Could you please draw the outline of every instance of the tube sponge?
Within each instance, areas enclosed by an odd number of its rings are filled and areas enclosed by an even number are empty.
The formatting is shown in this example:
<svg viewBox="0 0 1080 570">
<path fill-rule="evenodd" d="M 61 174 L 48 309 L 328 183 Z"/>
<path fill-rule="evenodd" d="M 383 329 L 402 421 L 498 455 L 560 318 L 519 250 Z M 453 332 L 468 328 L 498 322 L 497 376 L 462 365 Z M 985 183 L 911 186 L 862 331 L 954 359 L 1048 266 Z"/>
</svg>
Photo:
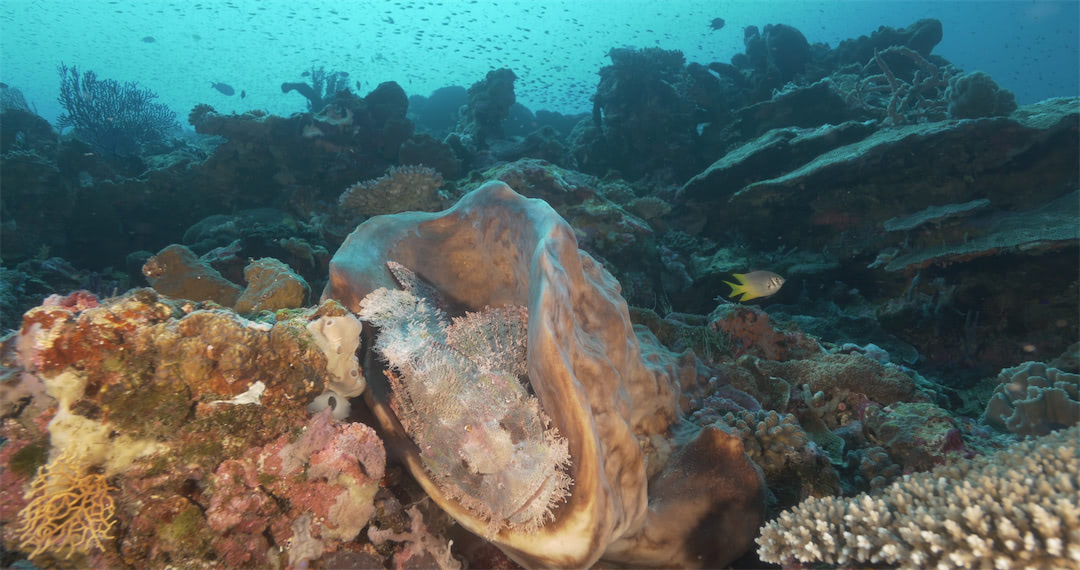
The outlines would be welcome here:
<svg viewBox="0 0 1080 570">
<path fill-rule="evenodd" d="M 361 322 L 350 313 L 339 316 L 323 316 L 309 323 L 307 327 L 317 345 L 327 357 L 327 370 L 330 376 L 328 386 L 330 391 L 344 398 L 359 396 L 366 387 L 366 382 L 360 370 L 356 352 L 360 343 Z"/>
</svg>

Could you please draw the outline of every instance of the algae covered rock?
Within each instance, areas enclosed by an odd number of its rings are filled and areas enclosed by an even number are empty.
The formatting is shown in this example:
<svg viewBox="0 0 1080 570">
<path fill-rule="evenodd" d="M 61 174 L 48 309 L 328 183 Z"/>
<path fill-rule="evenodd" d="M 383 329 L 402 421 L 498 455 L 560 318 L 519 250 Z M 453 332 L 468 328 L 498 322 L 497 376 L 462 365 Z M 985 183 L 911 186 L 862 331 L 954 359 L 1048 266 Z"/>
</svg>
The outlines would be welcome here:
<svg viewBox="0 0 1080 570">
<path fill-rule="evenodd" d="M 248 284 L 235 303 L 234 308 L 238 313 L 251 313 L 259 311 L 298 308 L 306 305 L 310 292 L 310 288 L 304 279 L 291 270 L 284 262 L 271 258 L 263 258 L 252 262 L 244 269 L 244 277 Z"/>
</svg>

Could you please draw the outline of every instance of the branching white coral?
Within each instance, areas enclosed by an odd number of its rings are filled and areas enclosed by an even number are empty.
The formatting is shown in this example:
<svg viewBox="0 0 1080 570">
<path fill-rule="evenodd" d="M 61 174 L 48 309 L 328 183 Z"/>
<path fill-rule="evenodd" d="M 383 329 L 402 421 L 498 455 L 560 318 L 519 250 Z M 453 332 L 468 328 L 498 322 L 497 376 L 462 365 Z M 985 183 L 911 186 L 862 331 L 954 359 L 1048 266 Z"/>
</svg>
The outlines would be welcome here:
<svg viewBox="0 0 1080 570">
<path fill-rule="evenodd" d="M 1080 428 L 1074 427 L 1038 439 L 1021 442 L 993 455 L 939 467 L 929 472 L 906 476 L 888 487 L 878 496 L 861 495 L 853 498 L 810 498 L 763 527 L 758 541 L 761 560 L 781 564 L 820 562 L 843 565 L 873 563 L 893 564 L 903 568 L 1063 568 L 1080 566 L 1080 455 L 1077 448 Z"/>
</svg>

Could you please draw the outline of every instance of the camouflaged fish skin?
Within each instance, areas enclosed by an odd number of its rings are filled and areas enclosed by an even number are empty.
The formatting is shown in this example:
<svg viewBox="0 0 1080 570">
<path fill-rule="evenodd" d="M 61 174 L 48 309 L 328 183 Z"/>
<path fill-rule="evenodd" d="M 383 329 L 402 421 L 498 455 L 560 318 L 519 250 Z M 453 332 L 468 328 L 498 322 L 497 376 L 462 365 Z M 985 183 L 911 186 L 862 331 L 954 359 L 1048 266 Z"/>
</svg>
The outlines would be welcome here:
<svg viewBox="0 0 1080 570">
<path fill-rule="evenodd" d="M 445 493 L 488 522 L 488 534 L 492 536 L 505 526 L 531 531 L 553 519 L 552 509 L 567 496 L 572 480 L 566 472 L 570 461 L 567 440 L 558 433 L 534 396 L 530 395 L 520 377 L 524 376 L 527 311 L 524 307 L 489 308 L 448 322 L 443 312 L 422 295 L 422 288 L 404 291 L 380 288 L 363 299 L 360 318 L 380 327 L 374 346 L 392 368 L 386 372 L 394 392 L 392 409 L 419 449 L 425 467 Z M 408 279 L 398 279 L 409 288 Z"/>
</svg>

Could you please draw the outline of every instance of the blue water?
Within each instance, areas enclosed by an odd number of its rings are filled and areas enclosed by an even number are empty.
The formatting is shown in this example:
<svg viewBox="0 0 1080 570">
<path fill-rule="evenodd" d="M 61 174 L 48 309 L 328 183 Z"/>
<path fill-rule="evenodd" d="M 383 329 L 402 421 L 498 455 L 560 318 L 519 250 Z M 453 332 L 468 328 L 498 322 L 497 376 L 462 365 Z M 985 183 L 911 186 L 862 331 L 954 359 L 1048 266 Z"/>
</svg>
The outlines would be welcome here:
<svg viewBox="0 0 1080 570">
<path fill-rule="evenodd" d="M 209 103 L 222 112 L 264 109 L 279 115 L 304 110 L 306 101 L 297 93 L 282 94 L 281 82 L 303 80 L 301 73 L 315 66 L 349 72 L 353 87 L 359 80 L 361 96 L 383 81 L 398 81 L 410 95 L 425 95 L 444 85 L 471 85 L 492 68 L 509 67 L 518 75 L 516 98 L 530 108 L 570 112 L 587 111 L 609 48 L 625 46 L 679 49 L 693 62 L 727 61 L 743 49 L 742 28 L 782 22 L 798 28 L 811 41 L 837 45 L 841 40 L 869 33 L 881 25 L 904 27 L 925 16 L 943 21 L 944 39 L 935 51 L 966 71 L 982 70 L 1016 94 L 1019 104 L 1080 93 L 1080 14 L 1077 1 L 929 2 L 841 1 L 813 2 L 755 2 L 606 0 L 516 1 L 463 0 L 447 1 L 234 1 L 6 0 L 0 4 L 0 81 L 20 89 L 40 114 L 53 122 L 59 113 L 57 65 L 62 62 L 120 81 L 135 81 L 154 90 L 183 119 L 196 103 Z M 233 85 L 237 94 L 228 97 L 211 88 L 212 81 Z M 716 16 L 726 20 L 725 28 L 713 32 L 708 24 Z"/>
</svg>

